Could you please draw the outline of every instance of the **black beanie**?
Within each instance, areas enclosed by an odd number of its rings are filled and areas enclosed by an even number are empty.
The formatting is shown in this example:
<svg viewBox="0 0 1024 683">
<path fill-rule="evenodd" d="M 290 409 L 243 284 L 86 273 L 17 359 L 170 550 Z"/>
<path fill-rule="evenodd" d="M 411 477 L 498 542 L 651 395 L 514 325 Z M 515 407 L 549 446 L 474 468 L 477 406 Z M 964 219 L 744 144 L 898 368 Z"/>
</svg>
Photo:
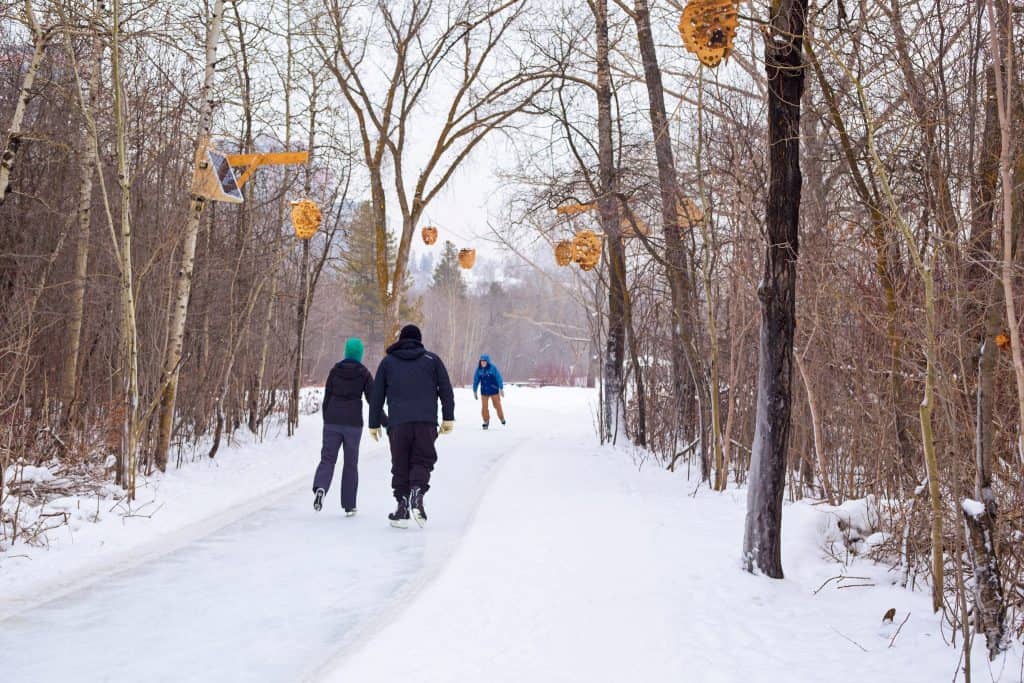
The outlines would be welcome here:
<svg viewBox="0 0 1024 683">
<path fill-rule="evenodd" d="M 399 337 L 400 340 L 408 339 L 412 339 L 419 342 L 422 342 L 422 335 L 420 329 L 415 325 L 410 324 L 402 327 Z"/>
</svg>

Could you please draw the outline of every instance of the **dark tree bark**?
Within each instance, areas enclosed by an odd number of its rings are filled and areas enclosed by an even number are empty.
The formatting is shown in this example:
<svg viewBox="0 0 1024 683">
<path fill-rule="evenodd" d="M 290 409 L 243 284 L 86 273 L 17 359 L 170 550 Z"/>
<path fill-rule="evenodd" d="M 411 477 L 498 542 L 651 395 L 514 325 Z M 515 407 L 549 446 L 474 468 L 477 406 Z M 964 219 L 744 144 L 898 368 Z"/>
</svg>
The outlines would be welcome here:
<svg viewBox="0 0 1024 683">
<path fill-rule="evenodd" d="M 700 431 L 696 394 L 702 378 L 698 365 L 694 329 L 697 320 L 692 273 L 682 237 L 677 207 L 678 184 L 660 69 L 651 27 L 650 12 L 647 0 L 635 0 L 632 16 L 637 28 L 638 44 L 641 55 L 648 98 L 658 174 L 663 229 L 665 234 L 667 273 L 670 284 L 673 309 L 673 362 L 674 384 L 678 389 L 682 426 L 696 433 Z M 702 449 L 702 469 L 707 477 L 710 471 L 706 449 Z"/>
<path fill-rule="evenodd" d="M 1004 644 L 1006 607 L 994 536 L 998 514 L 998 506 L 992 486 L 993 441 L 995 400 L 996 336 L 1002 331 L 1004 316 L 1002 287 L 998 279 L 992 276 L 986 265 L 998 261 L 998 242 L 994 211 L 997 192 L 1000 137 L 995 87 L 996 70 L 990 67 L 987 71 L 987 81 L 981 149 L 978 169 L 973 186 L 973 217 L 969 251 L 971 257 L 967 273 L 968 285 L 972 290 L 985 293 L 981 296 L 982 306 L 966 306 L 965 317 L 983 316 L 984 325 L 979 344 L 975 413 L 975 455 L 976 465 L 975 498 L 984 505 L 984 512 L 976 515 L 964 510 L 965 527 L 974 580 L 972 586 L 976 630 L 984 635 L 991 659 L 1001 652 Z"/>
<path fill-rule="evenodd" d="M 765 58 L 768 83 L 769 161 L 769 182 L 766 218 L 766 248 L 763 278 L 758 289 L 762 312 L 755 430 L 749 479 L 747 514 L 743 553 L 745 569 L 775 578 L 783 578 L 781 559 L 781 527 L 791 409 L 799 214 L 802 180 L 800 165 L 800 117 L 805 71 L 802 49 L 807 0 L 783 0 L 772 7 L 771 28 L 766 37 Z"/>
<path fill-rule="evenodd" d="M 598 205 L 600 221 L 606 240 L 609 279 L 608 298 L 608 323 L 603 371 L 604 393 L 604 440 L 615 441 L 621 427 L 625 430 L 624 379 L 624 356 L 626 329 L 626 283 L 625 260 L 620 218 L 616 196 L 616 175 L 612 129 L 612 95 L 609 53 L 608 0 L 596 0 L 591 6 L 596 22 L 596 46 L 598 125 Z"/>
</svg>

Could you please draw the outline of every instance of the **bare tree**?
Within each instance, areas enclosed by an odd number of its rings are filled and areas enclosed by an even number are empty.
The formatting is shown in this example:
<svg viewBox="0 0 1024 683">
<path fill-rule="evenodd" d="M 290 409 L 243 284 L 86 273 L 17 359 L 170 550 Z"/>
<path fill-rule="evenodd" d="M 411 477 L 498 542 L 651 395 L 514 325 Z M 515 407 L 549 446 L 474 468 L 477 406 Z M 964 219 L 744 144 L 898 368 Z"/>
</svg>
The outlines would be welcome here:
<svg viewBox="0 0 1024 683">
<path fill-rule="evenodd" d="M 507 36 L 518 27 L 526 8 L 521 0 L 474 2 L 463 0 L 442 9 L 428 0 L 413 0 L 398 9 L 381 2 L 368 7 L 345 0 L 328 0 L 325 14 L 315 17 L 314 39 L 354 116 L 365 168 L 368 175 L 376 235 L 377 283 L 389 336 L 397 334 L 403 283 L 407 275 L 413 234 L 424 212 L 475 148 L 490 134 L 509 125 L 516 115 L 528 110 L 534 96 L 552 80 L 548 70 L 517 59 L 508 47 Z M 424 129 L 415 123 L 415 115 L 430 99 L 430 105 L 444 112 L 440 127 L 423 160 L 414 160 L 411 142 L 424 137 Z M 388 196 L 386 176 L 388 160 L 393 171 L 392 186 L 402 218 L 396 254 L 388 254 Z M 441 86 L 442 71 L 455 79 L 451 88 Z M 406 175 L 409 164 L 420 167 L 410 180 Z M 378 89 L 373 85 L 383 72 L 383 86 Z M 377 48 L 375 40 L 383 39 L 384 48 Z"/>
<path fill-rule="evenodd" d="M 206 200 L 193 189 L 190 194 L 189 210 L 184 227 L 180 266 L 177 273 L 173 306 L 168 328 L 168 342 L 163 367 L 164 377 L 158 424 L 158 432 L 153 461 L 161 471 L 166 469 L 171 438 L 174 427 L 174 416 L 181 362 L 183 354 L 185 325 L 188 314 L 196 249 L 201 217 Z M 197 157 L 210 142 L 214 114 L 212 92 L 217 62 L 216 53 L 221 37 L 224 14 L 224 0 L 214 0 L 210 14 L 206 19 L 205 73 L 199 95 L 199 128 L 196 138 Z"/>
<path fill-rule="evenodd" d="M 765 35 L 765 67 L 769 84 L 768 107 L 768 133 L 769 183 L 766 217 L 764 274 L 758 292 L 762 312 L 759 351 L 756 424 L 752 449 L 743 554 L 747 571 L 757 571 L 773 578 L 783 578 L 781 555 L 782 504 L 785 486 L 792 394 L 793 342 L 796 314 L 796 269 L 799 244 L 799 216 L 802 180 L 800 165 L 800 118 L 805 72 L 803 45 L 807 0 L 784 0 L 772 6 L 769 31 Z"/>
</svg>

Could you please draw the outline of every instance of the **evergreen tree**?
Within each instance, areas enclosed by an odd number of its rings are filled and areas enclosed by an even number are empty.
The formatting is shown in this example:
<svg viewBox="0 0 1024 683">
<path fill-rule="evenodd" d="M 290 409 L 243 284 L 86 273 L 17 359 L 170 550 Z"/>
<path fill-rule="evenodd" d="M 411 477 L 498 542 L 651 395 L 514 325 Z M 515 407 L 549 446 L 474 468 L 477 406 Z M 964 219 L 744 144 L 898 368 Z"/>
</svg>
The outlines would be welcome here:
<svg viewBox="0 0 1024 683">
<path fill-rule="evenodd" d="M 344 252 L 338 270 L 343 283 L 344 305 L 347 313 L 353 318 L 353 329 L 351 334 L 361 334 L 370 353 L 366 354 L 369 359 L 381 352 L 392 340 L 385 339 L 384 309 L 379 296 L 375 264 L 375 236 L 373 228 L 373 213 L 369 202 L 362 202 L 355 209 L 352 220 L 345 231 L 343 248 Z M 402 320 L 406 322 L 419 322 L 418 301 L 412 301 L 403 296 L 401 311 Z M 397 250 L 394 236 L 389 233 L 387 247 L 390 269 L 394 254 Z M 409 290 L 408 280 L 403 286 L 403 290 Z"/>
<path fill-rule="evenodd" d="M 458 251 L 452 242 L 446 240 L 443 254 L 434 269 L 431 287 L 432 292 L 442 296 L 449 300 L 465 298 L 467 287 L 466 283 L 463 278 L 461 268 L 458 262 Z"/>
</svg>

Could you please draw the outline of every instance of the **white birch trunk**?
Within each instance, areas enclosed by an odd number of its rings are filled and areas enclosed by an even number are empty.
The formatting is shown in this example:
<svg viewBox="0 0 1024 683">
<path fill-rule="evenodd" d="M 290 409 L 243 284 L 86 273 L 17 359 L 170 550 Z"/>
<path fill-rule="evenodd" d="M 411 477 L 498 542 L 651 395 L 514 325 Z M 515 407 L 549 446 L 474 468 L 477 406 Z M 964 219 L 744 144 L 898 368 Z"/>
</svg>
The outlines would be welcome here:
<svg viewBox="0 0 1024 683">
<path fill-rule="evenodd" d="M 169 326 L 168 343 L 163 367 L 164 387 L 161 399 L 156 449 L 153 461 L 162 472 L 166 468 L 172 430 L 184 337 L 192 280 L 197 240 L 201 216 L 205 203 L 203 198 L 193 193 L 190 198 L 190 205 L 184 229 L 184 238 L 180 266 L 176 276 L 175 293 Z M 224 0 L 215 0 L 207 27 L 204 81 L 199 94 L 200 100 L 199 129 L 196 140 L 197 150 L 209 142 L 213 115 L 211 96 L 215 73 L 217 47 L 220 39 L 224 8 Z"/>
<path fill-rule="evenodd" d="M 47 32 L 41 29 L 36 21 L 31 2 L 26 0 L 25 4 L 26 20 L 33 35 L 34 51 L 15 103 L 15 108 L 9 125 L 4 149 L 0 157 L 0 207 L 4 203 L 10 190 L 10 179 L 16 160 L 21 141 L 22 125 L 28 102 L 31 97 L 34 81 L 38 71 L 48 39 Z"/>
</svg>

